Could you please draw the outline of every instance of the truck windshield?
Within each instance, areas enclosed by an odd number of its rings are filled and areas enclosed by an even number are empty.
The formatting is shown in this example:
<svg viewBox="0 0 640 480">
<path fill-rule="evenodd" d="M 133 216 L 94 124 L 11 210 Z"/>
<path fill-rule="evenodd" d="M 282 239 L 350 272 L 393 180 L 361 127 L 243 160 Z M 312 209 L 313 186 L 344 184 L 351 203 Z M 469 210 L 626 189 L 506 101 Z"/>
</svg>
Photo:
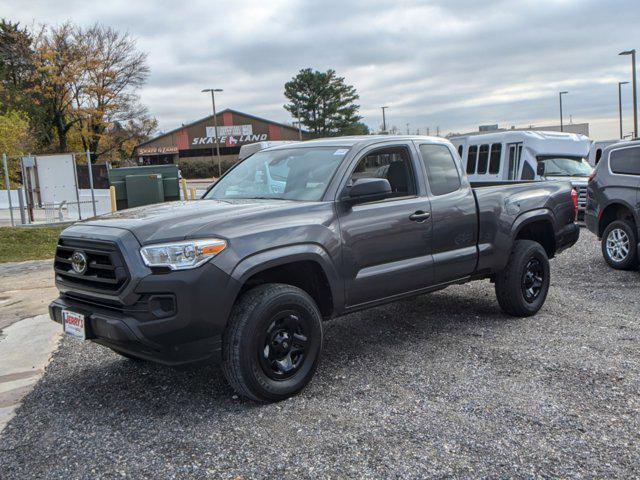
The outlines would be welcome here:
<svg viewBox="0 0 640 480">
<path fill-rule="evenodd" d="M 593 169 L 584 159 L 576 157 L 553 157 L 551 158 L 538 158 L 538 161 L 545 164 L 545 176 L 550 177 L 564 176 L 569 177 L 588 177 L 591 173 Z"/>
<path fill-rule="evenodd" d="M 335 147 L 296 147 L 258 152 L 241 162 L 212 187 L 204 199 L 274 199 L 308 201 L 320 201 L 329 183 L 349 148 Z"/>
</svg>

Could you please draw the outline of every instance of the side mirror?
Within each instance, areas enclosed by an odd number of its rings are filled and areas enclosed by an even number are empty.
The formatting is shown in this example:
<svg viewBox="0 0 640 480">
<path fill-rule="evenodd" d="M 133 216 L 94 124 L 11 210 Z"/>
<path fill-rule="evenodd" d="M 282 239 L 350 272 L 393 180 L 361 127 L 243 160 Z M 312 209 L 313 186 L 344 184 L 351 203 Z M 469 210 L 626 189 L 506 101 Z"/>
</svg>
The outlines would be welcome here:
<svg viewBox="0 0 640 480">
<path fill-rule="evenodd" d="M 543 162 L 538 162 L 537 165 L 537 175 L 541 177 L 545 176 L 546 166 Z"/>
<path fill-rule="evenodd" d="M 387 179 L 379 178 L 363 178 L 357 180 L 348 190 L 348 191 L 341 199 L 347 203 L 354 204 L 380 200 L 388 197 L 391 193 L 391 187 L 389 182 Z"/>
</svg>

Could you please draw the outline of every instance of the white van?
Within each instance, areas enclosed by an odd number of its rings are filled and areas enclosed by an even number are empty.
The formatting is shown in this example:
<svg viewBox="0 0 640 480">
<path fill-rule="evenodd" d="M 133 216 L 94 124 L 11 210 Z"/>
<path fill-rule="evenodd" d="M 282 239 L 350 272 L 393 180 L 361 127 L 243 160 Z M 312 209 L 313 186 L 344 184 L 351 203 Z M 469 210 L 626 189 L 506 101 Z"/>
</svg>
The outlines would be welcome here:
<svg viewBox="0 0 640 480">
<path fill-rule="evenodd" d="M 587 161 L 591 145 L 590 139 L 583 135 L 559 132 L 539 131 L 513 131 L 461 136 L 450 138 L 461 157 L 470 181 L 476 184 L 526 180 L 565 179 L 570 181 L 579 193 L 579 217 L 583 215 L 586 204 L 586 190 L 588 178 L 593 169 Z"/>
<path fill-rule="evenodd" d="M 273 146 L 281 145 L 291 143 L 296 143 L 296 141 L 262 141 L 254 143 L 242 145 L 239 152 L 238 159 L 240 161 L 260 151 Z"/>
<path fill-rule="evenodd" d="M 596 141 L 592 142 L 591 148 L 589 154 L 588 160 L 590 165 L 595 168 L 600 160 L 603 150 L 608 146 L 618 142 L 621 140 L 608 140 L 606 141 Z"/>
</svg>

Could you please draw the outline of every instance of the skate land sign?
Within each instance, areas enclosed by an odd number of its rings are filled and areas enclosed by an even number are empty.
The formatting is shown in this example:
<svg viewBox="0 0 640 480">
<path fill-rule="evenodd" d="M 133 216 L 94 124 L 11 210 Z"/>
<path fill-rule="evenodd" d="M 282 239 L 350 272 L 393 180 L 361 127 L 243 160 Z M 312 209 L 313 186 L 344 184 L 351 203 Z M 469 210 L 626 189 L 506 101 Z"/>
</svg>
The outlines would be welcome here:
<svg viewBox="0 0 640 480">
<path fill-rule="evenodd" d="M 219 143 L 227 145 L 243 144 L 249 142 L 257 142 L 267 140 L 268 135 L 266 133 L 260 134 L 253 134 L 252 124 L 243 125 L 223 126 L 217 127 L 217 135 Z M 213 144 L 215 140 L 216 127 L 210 126 L 205 127 L 207 137 L 194 137 L 192 140 L 192 145 L 200 145 Z"/>
</svg>

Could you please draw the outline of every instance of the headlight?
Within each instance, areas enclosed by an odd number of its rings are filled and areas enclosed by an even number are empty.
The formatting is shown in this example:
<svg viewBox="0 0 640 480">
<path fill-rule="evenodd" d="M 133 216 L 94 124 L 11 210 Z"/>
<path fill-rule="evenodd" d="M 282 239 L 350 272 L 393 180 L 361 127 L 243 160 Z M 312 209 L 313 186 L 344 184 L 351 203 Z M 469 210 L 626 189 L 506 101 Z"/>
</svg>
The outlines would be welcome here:
<svg viewBox="0 0 640 480">
<path fill-rule="evenodd" d="M 143 260 L 146 265 L 150 267 L 167 267 L 173 270 L 178 270 L 191 269 L 201 265 L 225 249 L 227 245 L 226 241 L 219 239 L 199 239 L 195 240 L 158 244 L 142 247 L 140 251 Z"/>
</svg>

